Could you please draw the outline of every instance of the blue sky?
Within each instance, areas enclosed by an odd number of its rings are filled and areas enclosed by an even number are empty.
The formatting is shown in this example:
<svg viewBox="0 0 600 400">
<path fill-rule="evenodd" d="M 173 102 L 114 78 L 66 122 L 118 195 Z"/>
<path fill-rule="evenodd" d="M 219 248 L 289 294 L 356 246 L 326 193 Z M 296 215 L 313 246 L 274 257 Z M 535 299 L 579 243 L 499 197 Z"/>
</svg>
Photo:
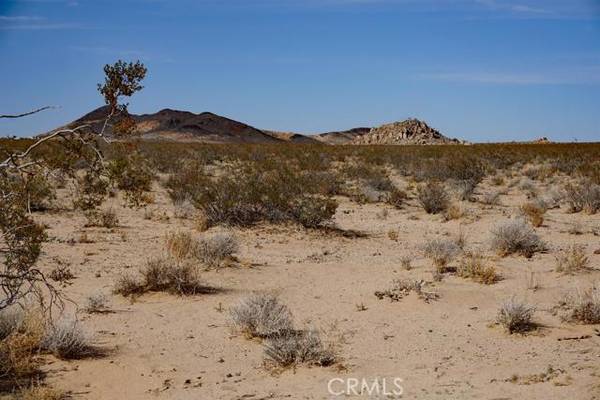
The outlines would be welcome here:
<svg viewBox="0 0 600 400">
<path fill-rule="evenodd" d="M 95 86 L 102 80 L 102 65 L 119 59 L 144 61 L 150 70 L 144 90 L 131 99 L 131 112 L 150 113 L 168 107 L 196 112 L 211 111 L 261 128 L 311 133 L 375 125 L 411 117 L 423 119 L 447 135 L 474 141 L 524 140 L 546 135 L 555 140 L 600 141 L 600 0 L 121 0 L 0 0 L 0 113 L 15 113 L 50 104 L 61 107 L 26 119 L 0 122 L 0 135 L 29 136 L 62 125 L 103 104 Z"/>
</svg>

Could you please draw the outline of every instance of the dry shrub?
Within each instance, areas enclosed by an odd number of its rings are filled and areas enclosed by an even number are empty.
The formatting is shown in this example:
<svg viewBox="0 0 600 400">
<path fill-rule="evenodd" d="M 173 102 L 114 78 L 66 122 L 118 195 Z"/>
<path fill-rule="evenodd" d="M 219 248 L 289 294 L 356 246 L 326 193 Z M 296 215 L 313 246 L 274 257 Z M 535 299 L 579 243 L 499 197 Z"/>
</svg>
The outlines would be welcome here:
<svg viewBox="0 0 600 400">
<path fill-rule="evenodd" d="M 499 205 L 500 203 L 500 196 L 506 192 L 503 190 L 496 190 L 483 194 L 480 198 L 480 202 L 486 205 Z"/>
<path fill-rule="evenodd" d="M 86 300 L 85 311 L 90 314 L 99 313 L 105 313 L 109 312 L 108 298 L 105 294 L 101 293 L 96 293 L 88 296 Z"/>
<path fill-rule="evenodd" d="M 178 200 L 174 201 L 174 217 L 180 219 L 189 219 L 193 217 L 196 213 L 196 209 L 192 203 L 186 199 Z"/>
<path fill-rule="evenodd" d="M 465 214 L 465 211 L 463 206 L 459 203 L 452 203 L 444 212 L 444 218 L 446 221 L 455 220 L 462 218 Z"/>
<path fill-rule="evenodd" d="M 131 274 L 124 274 L 118 277 L 113 288 L 113 293 L 123 295 L 124 297 L 138 295 L 144 293 L 145 289 L 143 284 L 139 278 Z"/>
<path fill-rule="evenodd" d="M 535 182 L 530 179 L 531 178 L 523 177 L 520 182 L 518 186 L 520 190 L 524 192 L 526 194 L 527 198 L 533 198 L 537 197 L 538 192 L 537 189 Z"/>
<path fill-rule="evenodd" d="M 76 319 L 64 318 L 54 323 L 47 329 L 41 344 L 43 349 L 53 354 L 60 359 L 79 359 L 95 355 L 97 354 L 97 349 L 91 343 L 91 337 L 83 331 Z"/>
<path fill-rule="evenodd" d="M 491 249 L 495 251 L 502 256 L 517 253 L 529 258 L 536 252 L 543 251 L 546 247 L 544 243 L 530 226 L 520 219 L 507 221 L 493 228 L 491 232 Z"/>
<path fill-rule="evenodd" d="M 195 257 L 209 267 L 219 267 L 224 261 L 232 259 L 233 254 L 238 251 L 239 246 L 237 238 L 232 233 L 226 232 L 222 232 L 200 238 L 195 245 L 194 252 Z"/>
<path fill-rule="evenodd" d="M 432 260 L 439 272 L 444 272 L 449 262 L 451 262 L 461 251 L 460 247 L 453 241 L 444 239 L 433 239 L 425 243 L 423 250 L 426 257 Z"/>
<path fill-rule="evenodd" d="M 394 188 L 387 194 L 386 199 L 386 203 L 389 204 L 398 209 L 402 208 L 404 204 L 408 198 L 408 196 L 406 192 L 398 188 Z"/>
<path fill-rule="evenodd" d="M 18 392 L 16 399 L 19 400 L 62 400 L 68 398 L 65 392 L 50 387 L 35 385 L 28 388 L 22 390 Z"/>
<path fill-rule="evenodd" d="M 255 293 L 243 299 L 236 305 L 230 309 L 230 314 L 236 329 L 250 337 L 266 338 L 268 337 L 281 336 L 286 332 L 293 330 L 293 318 L 291 313 L 287 306 L 280 301 L 278 297 L 270 294 L 260 293 Z"/>
<path fill-rule="evenodd" d="M 531 201 L 521 205 L 520 210 L 523 215 L 528 219 L 532 226 L 536 227 L 540 227 L 544 221 L 544 215 L 546 211 L 546 206 L 539 201 Z"/>
<path fill-rule="evenodd" d="M 207 292 L 208 288 L 201 282 L 199 268 L 193 264 L 186 262 L 181 263 L 168 258 L 156 258 L 148 261 L 146 266 L 141 272 L 143 279 L 142 287 L 144 291 L 162 291 L 174 294 L 183 295 L 193 295 Z"/>
<path fill-rule="evenodd" d="M 189 257 L 192 253 L 194 249 L 195 243 L 190 232 L 168 232 L 165 238 L 165 241 L 167 252 L 174 258 L 179 261 L 183 260 Z"/>
<path fill-rule="evenodd" d="M 410 255 L 405 255 L 400 258 L 400 262 L 403 269 L 407 270 L 407 271 L 412 269 L 412 261 L 413 257 Z"/>
<path fill-rule="evenodd" d="M 457 275 L 463 278 L 471 279 L 476 282 L 489 285 L 497 282 L 500 278 L 493 266 L 486 265 L 484 257 L 482 255 L 475 253 L 471 253 L 462 258 L 457 269 Z"/>
<path fill-rule="evenodd" d="M 560 254 L 556 256 L 556 271 L 571 274 L 588 269 L 589 265 L 589 260 L 585 253 L 585 247 L 581 245 L 572 245 Z"/>
<path fill-rule="evenodd" d="M 327 348 L 324 344 L 318 331 L 313 329 L 303 331 L 287 331 L 280 335 L 269 337 L 264 344 L 264 352 L 267 363 L 279 367 L 289 367 L 294 365 L 303 364 L 319 366 L 328 366 L 334 364 L 336 360 L 335 352 L 331 348 Z"/>
<path fill-rule="evenodd" d="M 529 305 L 512 297 L 512 298 L 504 302 L 501 306 L 497 316 L 497 322 L 504 326 L 509 333 L 520 333 L 528 331 L 536 327 L 532 320 L 535 311 L 535 307 Z"/>
<path fill-rule="evenodd" d="M 583 181 L 578 183 L 565 185 L 564 199 L 568 206 L 568 210 L 571 212 L 578 212 L 583 211 L 589 214 L 594 214 L 600 210 L 600 185 L 587 181 Z"/>
<path fill-rule="evenodd" d="M 417 190 L 417 199 L 427 213 L 432 214 L 436 214 L 444 211 L 448 208 L 449 202 L 449 197 L 443 185 L 434 181 L 431 181 L 419 186 Z"/>
<path fill-rule="evenodd" d="M 87 221 L 85 225 L 87 227 L 102 227 L 111 229 L 118 226 L 119 222 L 116 212 L 111 208 L 99 211 L 95 210 L 87 211 L 85 214 Z"/>
<path fill-rule="evenodd" d="M 564 304 L 570 311 L 569 319 L 586 324 L 600 324 L 600 285 L 597 281 L 590 288 L 583 290 L 578 288 L 568 294 L 563 302 Z"/>
<path fill-rule="evenodd" d="M 20 306 L 14 306 L 2 312 L 1 316 L 3 328 L 3 335 L 7 335 L 0 342 L 0 376 L 16 381 L 31 376 L 37 372 L 39 365 L 38 357 L 39 353 L 40 345 L 44 336 L 45 325 L 41 313 L 36 311 L 26 311 L 13 309 Z"/>
</svg>

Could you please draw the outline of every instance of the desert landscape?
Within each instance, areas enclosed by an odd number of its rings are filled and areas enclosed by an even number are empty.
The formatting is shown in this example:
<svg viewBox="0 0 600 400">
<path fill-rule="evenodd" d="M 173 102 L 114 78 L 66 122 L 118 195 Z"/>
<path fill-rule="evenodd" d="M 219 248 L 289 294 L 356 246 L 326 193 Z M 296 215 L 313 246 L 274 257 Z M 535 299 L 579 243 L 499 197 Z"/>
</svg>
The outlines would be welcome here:
<svg viewBox="0 0 600 400">
<path fill-rule="evenodd" d="M 324 135 L 310 143 L 288 140 L 215 115 L 162 111 L 154 116 L 133 117 L 135 129 L 105 108 L 36 139 L 2 141 L 15 169 L 6 173 L 3 194 L 10 200 L 11 189 L 26 196 L 22 215 L 45 230 L 34 265 L 39 274 L 28 278 L 22 295 L 1 310 L 3 390 L 8 398 L 247 399 L 417 398 L 448 399 L 568 398 L 593 399 L 600 397 L 600 262 L 600 144 L 471 144 L 449 139 L 416 119 L 355 132 L 343 145 L 326 143 L 321 137 L 348 138 L 348 132 Z M 79 140 L 102 152 L 101 171 L 83 166 L 91 155 L 70 146 Z M 13 210 L 4 202 L 5 245 L 14 244 L 8 226 Z M 5 251 L 5 274 L 16 261 Z M 110 137 L 98 148 L 89 137 Z M 115 128 L 129 126 L 130 136 L 119 136 Z"/>
</svg>

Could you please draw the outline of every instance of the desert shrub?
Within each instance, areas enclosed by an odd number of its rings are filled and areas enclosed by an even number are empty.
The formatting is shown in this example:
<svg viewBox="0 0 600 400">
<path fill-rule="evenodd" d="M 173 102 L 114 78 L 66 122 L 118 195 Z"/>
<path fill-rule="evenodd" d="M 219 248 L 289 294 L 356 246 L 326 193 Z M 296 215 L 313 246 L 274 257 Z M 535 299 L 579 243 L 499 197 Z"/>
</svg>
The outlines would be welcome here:
<svg viewBox="0 0 600 400">
<path fill-rule="evenodd" d="M 66 393 L 56 389 L 50 387 L 37 385 L 33 385 L 33 386 L 23 389 L 18 392 L 16 396 L 16 400 L 61 400 L 69 398 Z"/>
<path fill-rule="evenodd" d="M 91 337 L 82 330 L 77 320 L 65 318 L 58 321 L 51 325 L 46 331 L 40 346 L 45 350 L 53 354 L 57 357 L 63 359 L 78 359 L 94 355 L 96 351 L 94 347 L 91 343 Z"/>
<path fill-rule="evenodd" d="M 184 219 L 188 219 L 196 214 L 196 210 L 192 203 L 188 200 L 182 200 L 178 201 L 174 201 L 174 214 L 175 218 Z"/>
<path fill-rule="evenodd" d="M 386 203 L 389 204 L 398 209 L 402 208 L 408 197 L 407 193 L 403 190 L 394 187 L 392 190 L 390 190 L 386 197 Z"/>
<path fill-rule="evenodd" d="M 433 181 L 431 181 L 419 186 L 417 190 L 417 199 L 426 212 L 430 214 L 436 214 L 444 211 L 448 208 L 449 202 L 449 198 L 443 185 Z"/>
<path fill-rule="evenodd" d="M 27 209 L 30 211 L 43 211 L 49 208 L 52 201 L 56 199 L 56 194 L 51 182 L 50 182 L 46 176 L 39 174 L 41 175 L 34 175 L 27 177 L 23 183 L 23 188 L 27 201 Z"/>
<path fill-rule="evenodd" d="M 423 248 L 424 253 L 426 257 L 432 260 L 434 264 L 440 272 L 444 271 L 449 263 L 461 252 L 460 248 L 454 241 L 441 239 L 434 239 L 426 242 Z"/>
<path fill-rule="evenodd" d="M 493 266 L 486 265 L 483 255 L 472 253 L 462 258 L 457 268 L 457 275 L 463 278 L 471 279 L 476 282 L 489 285 L 497 282 L 500 278 Z"/>
<path fill-rule="evenodd" d="M 543 224 L 544 220 L 544 215 L 546 211 L 546 206 L 539 201 L 530 201 L 523 204 L 520 208 L 521 213 L 525 216 L 534 227 L 539 227 Z"/>
<path fill-rule="evenodd" d="M 148 261 L 145 268 L 141 272 L 143 278 L 141 291 L 162 291 L 174 294 L 183 295 L 193 295 L 207 292 L 208 288 L 201 282 L 199 268 L 194 264 L 187 262 L 177 262 L 174 260 L 166 258 L 156 258 Z"/>
<path fill-rule="evenodd" d="M 506 221 L 494 227 L 491 232 L 491 249 L 495 251 L 502 256 L 517 253 L 529 258 L 536 252 L 545 250 L 546 246 L 533 229 L 520 219 Z"/>
<path fill-rule="evenodd" d="M 105 294 L 101 293 L 96 293 L 87 297 L 86 300 L 85 311 L 90 314 L 99 313 L 104 313 L 108 312 L 109 308 L 108 303 L 109 302 L 108 298 Z"/>
<path fill-rule="evenodd" d="M 230 259 L 236 251 L 238 251 L 239 246 L 237 238 L 232 233 L 226 232 L 222 232 L 200 238 L 195 245 L 194 250 L 194 256 L 209 267 L 215 267 L 221 265 L 225 260 Z"/>
<path fill-rule="evenodd" d="M 174 200 L 189 199 L 198 208 L 202 210 L 209 226 L 221 224 L 248 226 L 261 221 L 276 222 L 294 221 L 306 227 L 317 227 L 332 219 L 338 204 L 326 195 L 318 193 L 319 186 L 297 168 L 284 162 L 276 166 L 266 162 L 260 165 L 255 164 L 228 169 L 220 176 L 212 178 L 206 176 L 201 178 L 195 177 L 192 182 L 185 181 L 182 186 L 174 187 L 181 178 L 177 178 L 168 185 L 171 189 L 171 195 Z"/>
<path fill-rule="evenodd" d="M 325 347 L 318 331 L 311 329 L 306 331 L 287 331 L 280 335 L 269 337 L 264 344 L 264 351 L 267 362 L 279 367 L 287 367 L 298 364 L 303 364 L 321 366 L 328 366 L 334 364 L 336 360 L 335 354 L 333 350 Z"/>
<path fill-rule="evenodd" d="M 520 181 L 518 186 L 520 190 L 524 192 L 526 194 L 527 198 L 533 198 L 537 197 L 538 192 L 534 180 L 533 182 L 530 178 L 524 177 Z"/>
<path fill-rule="evenodd" d="M 586 324 L 600 324 L 600 284 L 594 283 L 590 288 L 583 290 L 577 289 L 568 294 L 563 302 L 570 312 L 569 319 Z"/>
<path fill-rule="evenodd" d="M 564 199 L 570 212 L 578 212 L 583 211 L 589 214 L 594 214 L 600 210 L 600 185 L 584 181 L 578 183 L 566 185 L 564 193 L 565 193 Z"/>
<path fill-rule="evenodd" d="M 51 270 L 49 274 L 49 278 L 57 282 L 65 283 L 75 278 L 75 276 L 70 269 L 68 264 L 59 263 Z"/>
<path fill-rule="evenodd" d="M 44 333 L 44 324 L 40 314 L 33 312 L 26 313 L 21 323 L 6 337 L 0 343 L 0 377 L 18 381 L 23 378 L 29 377 L 37 372 L 39 365 L 39 360 L 38 358 L 40 346 Z"/>
<path fill-rule="evenodd" d="M 497 322 L 501 324 L 511 334 L 525 332 L 532 329 L 535 326 L 532 320 L 535 311 L 534 307 L 518 300 L 517 301 L 514 297 L 501 304 L 497 317 Z"/>
<path fill-rule="evenodd" d="M 450 184 L 458 200 L 466 201 L 470 201 L 473 199 L 473 195 L 478 184 L 478 182 L 474 180 L 467 179 L 465 180 L 451 180 Z"/>
<path fill-rule="evenodd" d="M 235 328 L 249 337 L 255 337 L 264 338 L 284 335 L 287 331 L 293 331 L 293 317 L 287 306 L 280 301 L 279 298 L 273 295 L 261 293 L 255 293 L 243 299 L 236 305 L 230 309 L 230 314 Z"/>
<path fill-rule="evenodd" d="M 487 205 L 499 205 L 500 203 L 500 196 L 505 193 L 503 190 L 493 190 L 493 191 L 483 194 L 480 198 L 480 202 Z"/>
<path fill-rule="evenodd" d="M 465 211 L 463 206 L 459 203 L 451 203 L 448 208 L 444 211 L 444 219 L 447 221 L 454 220 L 462 218 L 465 214 Z"/>
<path fill-rule="evenodd" d="M 102 227 L 111 229 L 117 227 L 119 223 L 118 217 L 116 213 L 112 208 L 109 208 L 105 210 L 88 210 L 85 214 L 87 220 L 86 227 Z"/>
<path fill-rule="evenodd" d="M 589 265 L 589 259 L 585 254 L 585 250 L 584 246 L 578 245 L 572 245 L 564 251 L 555 257 L 556 259 L 556 271 L 561 272 L 568 274 L 572 274 L 587 269 Z"/>
<path fill-rule="evenodd" d="M 174 258 L 179 261 L 183 260 L 189 257 L 193 252 L 196 244 L 190 232 L 178 231 L 180 232 L 170 232 L 166 234 L 165 241 L 166 248 L 168 253 Z"/>
<path fill-rule="evenodd" d="M 17 306 L 11 306 L 11 307 L 0 310 L 0 341 L 8 337 L 9 335 L 18 330 L 23 323 L 25 319 L 25 311 L 21 307 Z"/>
<path fill-rule="evenodd" d="M 92 171 L 88 171 L 81 177 L 77 177 L 77 188 L 76 197 L 73 202 L 74 207 L 78 208 L 84 211 L 95 209 L 103 203 L 107 195 L 108 195 L 109 181 L 103 177 L 99 171 L 94 170 Z"/>
<path fill-rule="evenodd" d="M 544 204 L 545 208 L 550 209 L 558 208 L 563 200 L 565 196 L 564 191 L 556 187 L 552 187 L 540 195 L 540 201 Z"/>
<path fill-rule="evenodd" d="M 122 190 L 128 205 L 132 207 L 140 207 L 148 203 L 148 193 L 151 189 L 151 187 L 154 176 L 145 159 L 138 152 L 130 153 L 123 151 L 118 154 L 115 158 L 108 163 L 107 167 L 111 181 L 114 182 L 118 189 Z"/>
<path fill-rule="evenodd" d="M 400 258 L 400 263 L 403 269 L 407 270 L 411 270 L 412 268 L 412 263 L 413 257 L 409 255 L 405 255 Z"/>
<path fill-rule="evenodd" d="M 131 296 L 138 295 L 144 293 L 145 288 L 141 280 L 137 277 L 132 274 L 123 274 L 117 278 L 113 288 L 113 293 L 122 295 L 123 296 Z"/>
</svg>

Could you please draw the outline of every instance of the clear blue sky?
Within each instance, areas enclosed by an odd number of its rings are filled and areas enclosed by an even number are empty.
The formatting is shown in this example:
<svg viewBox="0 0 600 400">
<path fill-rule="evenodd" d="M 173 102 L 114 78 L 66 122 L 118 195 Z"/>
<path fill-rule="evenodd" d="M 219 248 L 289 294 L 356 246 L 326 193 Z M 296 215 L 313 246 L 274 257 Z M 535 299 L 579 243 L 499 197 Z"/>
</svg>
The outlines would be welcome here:
<svg viewBox="0 0 600 400">
<path fill-rule="evenodd" d="M 544 135 L 556 140 L 600 141 L 600 0 L 171 0 L 0 0 L 0 113 L 15 113 L 44 105 L 58 105 L 62 108 L 17 121 L 0 120 L 0 135 L 32 135 L 62 125 L 103 104 L 95 86 L 102 80 L 102 65 L 119 59 L 144 61 L 150 70 L 143 91 L 131 99 L 131 112 L 150 113 L 166 107 L 198 112 L 211 111 L 261 128 L 311 133 L 375 125 L 411 117 L 421 118 L 448 135 L 474 141 L 524 140 Z"/>
</svg>

